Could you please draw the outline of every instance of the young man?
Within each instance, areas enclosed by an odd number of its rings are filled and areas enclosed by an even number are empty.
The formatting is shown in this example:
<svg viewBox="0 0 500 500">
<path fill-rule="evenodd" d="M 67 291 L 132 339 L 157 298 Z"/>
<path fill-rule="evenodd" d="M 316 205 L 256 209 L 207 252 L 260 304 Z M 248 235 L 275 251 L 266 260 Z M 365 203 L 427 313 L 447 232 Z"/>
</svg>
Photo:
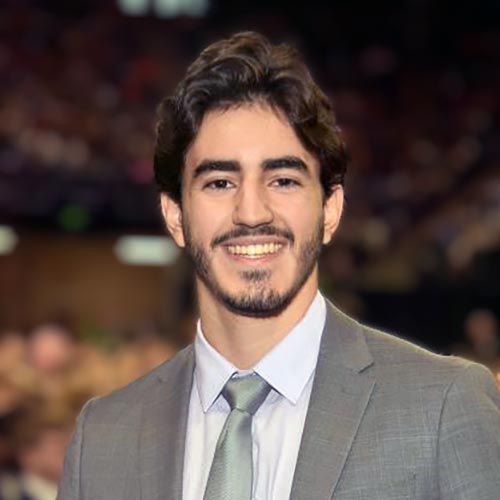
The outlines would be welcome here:
<svg viewBox="0 0 500 500">
<path fill-rule="evenodd" d="M 497 499 L 500 485 L 500 395 L 488 370 L 460 359 L 440 357 L 403 341 L 361 325 L 334 308 L 318 293 L 317 260 L 322 245 L 329 243 L 341 219 L 346 153 L 328 100 L 312 79 L 297 53 L 285 46 L 274 46 L 256 33 L 243 33 L 209 46 L 191 66 L 174 94 L 161 105 L 154 165 L 166 227 L 178 245 L 186 249 L 195 265 L 200 317 L 195 343 L 150 374 L 111 395 L 88 403 L 82 411 L 66 461 L 58 500 L 170 499 L 174 500 L 257 499 L 310 500 Z"/>
</svg>

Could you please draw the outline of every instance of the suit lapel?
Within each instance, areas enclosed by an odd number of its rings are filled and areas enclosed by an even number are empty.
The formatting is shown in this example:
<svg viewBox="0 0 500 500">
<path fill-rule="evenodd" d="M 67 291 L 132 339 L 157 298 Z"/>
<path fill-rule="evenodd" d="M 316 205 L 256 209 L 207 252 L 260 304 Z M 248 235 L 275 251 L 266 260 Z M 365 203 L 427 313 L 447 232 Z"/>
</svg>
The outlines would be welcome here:
<svg viewBox="0 0 500 500">
<path fill-rule="evenodd" d="M 194 358 L 192 346 L 182 351 L 171 361 L 160 367 L 157 384 L 147 397 L 143 407 L 139 448 L 139 457 L 141 500 L 178 500 L 182 498 L 182 489 L 184 450 L 187 420 L 194 365 Z"/>
<path fill-rule="evenodd" d="M 337 484 L 374 386 L 374 380 L 362 371 L 372 364 L 372 359 L 359 325 L 328 303 L 326 321 L 314 381 L 295 472 L 290 500 L 330 500 Z"/>
</svg>

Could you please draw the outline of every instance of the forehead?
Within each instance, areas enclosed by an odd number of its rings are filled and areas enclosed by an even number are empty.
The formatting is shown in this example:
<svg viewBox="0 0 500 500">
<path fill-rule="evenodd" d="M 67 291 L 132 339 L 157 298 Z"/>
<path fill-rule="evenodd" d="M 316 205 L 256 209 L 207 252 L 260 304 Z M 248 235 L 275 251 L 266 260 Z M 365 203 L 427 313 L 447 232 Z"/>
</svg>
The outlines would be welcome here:
<svg viewBox="0 0 500 500">
<path fill-rule="evenodd" d="M 283 114 L 264 104 L 255 103 L 231 108 L 224 110 L 216 110 L 208 112 L 204 117 L 195 139 L 187 152 L 184 172 L 188 175 L 200 163 L 205 160 L 230 160 L 239 162 L 243 167 L 260 164 L 267 159 L 288 156 L 296 156 L 302 159 L 311 170 L 318 171 L 318 166 L 315 157 L 304 148 L 291 125 Z"/>
</svg>

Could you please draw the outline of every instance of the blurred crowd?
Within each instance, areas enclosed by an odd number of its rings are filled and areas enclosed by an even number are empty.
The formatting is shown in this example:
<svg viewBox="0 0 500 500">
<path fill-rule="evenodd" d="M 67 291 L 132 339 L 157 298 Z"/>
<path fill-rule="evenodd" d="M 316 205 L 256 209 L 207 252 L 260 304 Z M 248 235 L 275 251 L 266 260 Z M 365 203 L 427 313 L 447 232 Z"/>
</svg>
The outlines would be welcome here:
<svg viewBox="0 0 500 500">
<path fill-rule="evenodd" d="M 498 319 L 489 309 L 473 309 L 466 317 L 464 325 L 464 333 L 462 341 L 452 346 L 452 352 L 456 355 L 482 364 L 488 367 L 495 376 L 500 385 L 500 332 Z"/>
<path fill-rule="evenodd" d="M 26 335 L 17 331 L 5 330 L 0 333 L 0 500 L 54 500 L 58 481 L 62 472 L 64 451 L 74 427 L 75 419 L 82 406 L 89 398 L 107 393 L 139 377 L 172 356 L 177 349 L 153 333 L 145 332 L 135 338 L 118 344 L 113 348 L 100 346 L 91 342 L 81 342 L 69 327 L 54 323 L 40 324 Z"/>
</svg>

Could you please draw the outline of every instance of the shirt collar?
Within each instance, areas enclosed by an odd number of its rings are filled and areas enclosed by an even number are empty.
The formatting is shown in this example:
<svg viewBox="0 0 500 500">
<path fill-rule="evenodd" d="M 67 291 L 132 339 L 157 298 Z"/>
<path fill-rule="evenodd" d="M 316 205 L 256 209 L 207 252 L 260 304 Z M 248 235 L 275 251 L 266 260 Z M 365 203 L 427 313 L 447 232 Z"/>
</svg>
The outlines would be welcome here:
<svg viewBox="0 0 500 500">
<path fill-rule="evenodd" d="M 318 292 L 305 314 L 302 318 L 284 338 L 256 364 L 250 372 L 256 372 L 276 390 L 295 405 L 315 369 L 319 352 L 320 342 L 326 318 L 326 305 L 323 296 Z M 203 334 L 200 321 L 198 321 L 194 345 L 196 362 L 195 379 L 202 407 L 204 412 L 208 410 L 217 398 L 226 383 L 238 369 L 227 360 L 210 345 Z"/>
<path fill-rule="evenodd" d="M 197 327 L 197 331 L 194 343 L 195 357 L 195 372 L 194 376 L 200 398 L 200 401 L 204 412 L 207 412 L 210 407 L 217 398 L 226 383 L 231 377 L 238 370 L 217 351 L 209 344 L 203 334 L 200 320 L 198 320 Z"/>
</svg>

